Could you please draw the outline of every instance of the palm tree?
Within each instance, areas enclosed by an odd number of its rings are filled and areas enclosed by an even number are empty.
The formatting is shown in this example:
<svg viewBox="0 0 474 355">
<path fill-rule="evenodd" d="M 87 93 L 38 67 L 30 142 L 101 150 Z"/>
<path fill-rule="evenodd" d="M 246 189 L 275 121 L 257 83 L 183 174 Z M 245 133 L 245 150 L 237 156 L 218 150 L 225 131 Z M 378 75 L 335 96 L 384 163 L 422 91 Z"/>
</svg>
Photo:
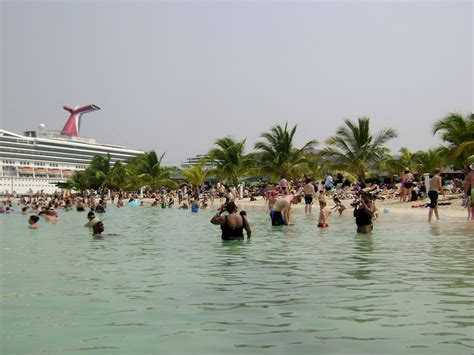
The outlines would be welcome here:
<svg viewBox="0 0 474 355">
<path fill-rule="evenodd" d="M 440 152 L 450 159 L 454 168 L 457 169 L 465 169 L 474 156 L 474 115 L 471 113 L 464 118 L 461 114 L 455 113 L 451 113 L 434 124 L 434 134 L 439 133 L 445 144 Z"/>
<path fill-rule="evenodd" d="M 212 169 L 206 166 L 206 160 L 204 159 L 199 161 L 197 165 L 188 165 L 188 170 L 182 170 L 181 172 L 185 177 L 186 181 L 191 184 L 195 191 L 195 195 L 199 196 L 198 195 L 205 181 L 209 175 L 212 171 Z"/>
<path fill-rule="evenodd" d="M 414 154 L 414 159 L 416 163 L 416 167 L 419 173 L 428 173 L 432 172 L 436 169 L 445 167 L 447 165 L 446 161 L 443 156 L 440 152 L 442 148 L 436 149 L 430 149 L 427 151 L 419 151 Z"/>
<path fill-rule="evenodd" d="M 111 171 L 110 164 L 110 159 L 111 159 L 109 154 L 105 155 L 98 155 L 93 157 L 89 166 L 85 171 L 85 175 L 87 184 L 89 188 L 96 190 L 103 186 L 104 180 L 105 182 Z"/>
<path fill-rule="evenodd" d="M 238 185 L 238 178 L 245 175 L 247 171 L 247 162 L 244 155 L 245 143 L 245 139 L 237 142 L 233 137 L 228 136 L 223 138 L 217 139 L 214 143 L 217 147 L 210 150 L 208 154 L 210 160 L 216 165 L 215 170 L 218 175 L 231 181 L 234 187 Z"/>
<path fill-rule="evenodd" d="M 142 184 L 150 187 L 152 191 L 156 191 L 161 185 L 173 188 L 178 184 L 169 178 L 172 169 L 170 168 L 160 166 L 165 153 L 163 153 L 159 159 L 154 149 L 150 151 L 136 157 L 130 161 L 130 172 L 138 177 Z"/>
<path fill-rule="evenodd" d="M 345 125 L 338 128 L 337 135 L 329 138 L 326 142 L 329 146 L 322 151 L 325 158 L 330 161 L 331 165 L 336 168 L 346 170 L 355 174 L 360 182 L 365 182 L 366 173 L 369 167 L 378 163 L 387 155 L 389 150 L 385 146 L 386 142 L 398 136 L 396 130 L 390 128 L 381 131 L 374 135 L 370 132 L 370 117 L 359 117 L 357 123 L 346 118 Z"/>
<path fill-rule="evenodd" d="M 261 154 L 258 163 L 262 173 L 270 174 L 274 177 L 279 177 L 288 178 L 298 170 L 306 162 L 306 158 L 304 152 L 319 143 L 315 140 L 310 140 L 299 149 L 294 147 L 294 138 L 297 127 L 296 125 L 288 131 L 288 122 L 284 127 L 277 125 L 273 126 L 269 132 L 262 133 L 261 136 L 264 140 L 256 143 L 254 148 L 259 150 Z"/>
<path fill-rule="evenodd" d="M 416 171 L 417 165 L 415 158 L 415 154 L 411 152 L 408 148 L 402 147 L 399 151 L 401 155 L 397 158 L 393 157 L 395 156 L 388 155 L 380 161 L 379 167 L 383 172 L 388 173 L 393 177 L 394 175 L 401 176 L 405 168 L 409 167 L 409 170 L 413 172 Z"/>
<path fill-rule="evenodd" d="M 127 177 L 127 173 L 124 165 L 119 161 L 117 161 L 112 168 L 104 181 L 102 185 L 104 187 L 117 189 L 121 189 L 124 187 Z"/>
</svg>

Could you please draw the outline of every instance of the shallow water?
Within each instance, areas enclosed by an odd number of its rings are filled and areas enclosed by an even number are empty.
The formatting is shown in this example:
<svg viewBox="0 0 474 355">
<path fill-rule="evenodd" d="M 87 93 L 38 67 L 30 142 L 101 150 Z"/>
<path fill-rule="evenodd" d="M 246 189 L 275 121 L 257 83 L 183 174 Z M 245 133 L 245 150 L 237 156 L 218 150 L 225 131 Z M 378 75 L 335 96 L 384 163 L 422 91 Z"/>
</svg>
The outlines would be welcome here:
<svg viewBox="0 0 474 355">
<path fill-rule="evenodd" d="M 331 217 L 329 229 L 315 229 L 317 215 L 295 214 L 293 227 L 271 227 L 267 214 L 249 211 L 254 233 L 250 242 L 221 242 L 218 227 L 208 223 L 213 212 L 141 207 L 117 209 L 111 206 L 103 218 L 108 233 L 120 233 L 118 237 L 95 240 L 82 225 L 86 222 L 85 213 L 60 212 L 60 222 L 53 226 L 42 221 L 38 231 L 26 228 L 26 217 L 18 214 L 0 215 L 1 231 L 1 330 L 1 353 L 70 353 L 83 350 L 87 353 L 221 354 L 226 353 L 253 354 L 365 353 L 470 354 L 474 352 L 474 226 L 462 220 L 427 223 L 424 217 L 384 214 L 370 237 L 357 235 L 351 215 Z"/>
</svg>

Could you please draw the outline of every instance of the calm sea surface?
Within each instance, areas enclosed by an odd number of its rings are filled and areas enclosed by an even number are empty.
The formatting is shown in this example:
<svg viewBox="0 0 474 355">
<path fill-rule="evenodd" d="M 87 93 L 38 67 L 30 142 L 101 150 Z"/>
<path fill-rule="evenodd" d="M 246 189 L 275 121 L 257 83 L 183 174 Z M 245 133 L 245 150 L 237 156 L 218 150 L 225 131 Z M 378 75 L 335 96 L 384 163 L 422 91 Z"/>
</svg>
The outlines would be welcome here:
<svg viewBox="0 0 474 355">
<path fill-rule="evenodd" d="M 208 222 L 214 212 L 142 207 L 111 208 L 103 217 L 107 233 L 119 233 L 118 237 L 95 240 L 84 226 L 86 213 L 60 212 L 60 222 L 54 226 L 42 220 L 39 230 L 28 230 L 25 217 L 19 214 L 0 215 L 1 232 L 0 287 L 0 354 L 31 353 L 149 354 L 322 354 L 326 353 L 469 354 L 474 353 L 474 225 L 461 220 L 428 224 L 424 217 L 384 214 L 370 237 L 357 235 L 350 212 L 343 217 L 331 216 L 330 228 L 323 230 L 315 228 L 317 215 L 294 214 L 294 227 L 271 227 L 268 216 L 261 212 L 248 211 L 254 234 L 250 242 L 221 242 L 219 227 Z"/>
</svg>

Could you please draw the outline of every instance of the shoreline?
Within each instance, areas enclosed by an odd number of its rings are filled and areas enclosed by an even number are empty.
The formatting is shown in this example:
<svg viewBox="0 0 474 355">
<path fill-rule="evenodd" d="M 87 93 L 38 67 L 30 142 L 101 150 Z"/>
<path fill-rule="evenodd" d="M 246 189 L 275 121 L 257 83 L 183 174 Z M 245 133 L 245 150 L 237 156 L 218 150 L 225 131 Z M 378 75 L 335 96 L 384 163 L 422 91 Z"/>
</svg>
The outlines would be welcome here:
<svg viewBox="0 0 474 355">
<path fill-rule="evenodd" d="M 376 205 L 382 215 L 389 213 L 416 215 L 428 215 L 429 207 L 412 207 L 413 205 L 417 205 L 429 202 L 429 199 L 424 199 L 414 202 L 409 202 L 401 203 L 397 200 L 376 201 Z M 444 216 L 468 219 L 467 218 L 467 209 L 461 206 L 461 201 L 460 197 L 455 199 L 449 199 L 450 205 L 440 205 L 439 208 L 440 217 Z M 238 199 L 234 200 L 240 211 L 243 209 L 254 211 L 269 211 L 266 202 L 267 201 L 260 197 L 256 201 L 252 201 L 248 198 Z M 304 213 L 304 209 L 305 203 L 294 205 L 292 205 L 292 210 L 298 213 Z M 209 210 L 217 210 L 220 206 L 219 199 L 215 199 L 214 204 L 209 206 Z M 150 206 L 154 199 L 152 198 L 143 198 L 142 200 L 145 206 Z M 313 203 L 313 209 L 312 213 L 319 213 L 319 206 L 316 199 Z M 348 211 L 352 211 L 349 200 L 342 200 L 343 204 L 346 206 Z M 332 203 L 328 203 L 328 208 L 331 208 L 335 205 Z M 442 199 L 438 202 L 448 201 L 448 199 Z M 387 212 L 383 211 L 387 208 Z"/>
</svg>

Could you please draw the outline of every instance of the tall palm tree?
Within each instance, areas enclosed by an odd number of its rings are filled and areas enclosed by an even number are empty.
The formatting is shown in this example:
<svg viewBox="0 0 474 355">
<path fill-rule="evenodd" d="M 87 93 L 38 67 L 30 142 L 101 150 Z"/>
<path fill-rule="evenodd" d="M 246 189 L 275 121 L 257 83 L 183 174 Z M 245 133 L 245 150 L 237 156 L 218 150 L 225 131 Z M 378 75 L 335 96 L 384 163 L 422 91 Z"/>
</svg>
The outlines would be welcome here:
<svg viewBox="0 0 474 355">
<path fill-rule="evenodd" d="M 188 165 L 188 170 L 181 170 L 181 173 L 185 176 L 185 180 L 190 183 L 195 191 L 195 195 L 198 195 L 205 181 L 208 177 L 212 171 L 212 169 L 206 166 L 206 160 L 202 159 L 195 165 Z"/>
<path fill-rule="evenodd" d="M 130 171 L 140 179 L 141 183 L 151 188 L 152 191 L 156 191 L 161 185 L 173 188 L 177 187 L 177 183 L 170 179 L 169 176 L 173 169 L 165 167 L 161 165 L 165 152 L 159 158 L 154 150 L 152 150 L 140 155 L 130 161 Z"/>
<path fill-rule="evenodd" d="M 299 149 L 294 146 L 294 137 L 297 129 L 297 125 L 288 130 L 288 122 L 284 127 L 277 125 L 273 126 L 269 132 L 262 133 L 261 137 L 265 140 L 255 143 L 255 149 L 259 150 L 261 154 L 258 162 L 262 173 L 270 174 L 274 177 L 282 177 L 287 178 L 296 173 L 302 164 L 306 162 L 306 158 L 304 152 L 319 143 L 315 140 L 310 140 Z"/>
<path fill-rule="evenodd" d="M 357 123 L 347 119 L 345 121 L 345 126 L 338 127 L 337 134 L 326 141 L 327 146 L 322 152 L 325 158 L 330 161 L 331 165 L 336 168 L 343 169 L 355 174 L 360 182 L 365 182 L 366 173 L 369 167 L 378 163 L 387 155 L 389 150 L 385 146 L 386 142 L 398 136 L 396 130 L 389 128 L 381 131 L 374 135 L 370 132 L 370 117 L 359 117 Z"/>
<path fill-rule="evenodd" d="M 445 144 L 440 152 L 450 159 L 454 168 L 457 169 L 465 169 L 474 156 L 474 115 L 471 113 L 464 118 L 461 114 L 455 113 L 450 113 L 442 119 L 436 122 L 433 130 L 435 134 L 439 133 Z"/>
<path fill-rule="evenodd" d="M 238 178 L 245 175 L 247 171 L 247 162 L 244 155 L 245 145 L 245 139 L 238 141 L 232 137 L 228 136 L 223 138 L 217 139 L 214 143 L 217 147 L 210 150 L 208 154 L 209 158 L 215 165 L 215 170 L 218 175 L 231 181 L 234 187 L 238 185 Z"/>
</svg>

